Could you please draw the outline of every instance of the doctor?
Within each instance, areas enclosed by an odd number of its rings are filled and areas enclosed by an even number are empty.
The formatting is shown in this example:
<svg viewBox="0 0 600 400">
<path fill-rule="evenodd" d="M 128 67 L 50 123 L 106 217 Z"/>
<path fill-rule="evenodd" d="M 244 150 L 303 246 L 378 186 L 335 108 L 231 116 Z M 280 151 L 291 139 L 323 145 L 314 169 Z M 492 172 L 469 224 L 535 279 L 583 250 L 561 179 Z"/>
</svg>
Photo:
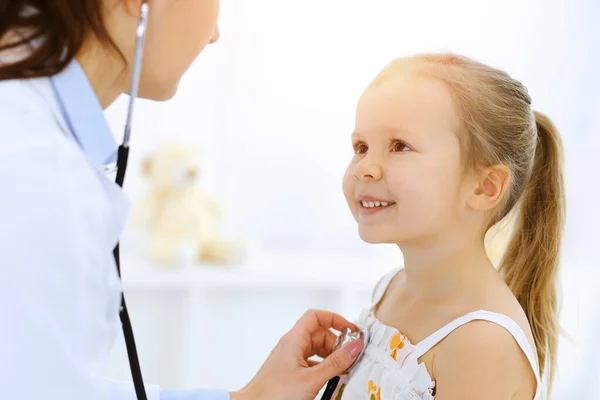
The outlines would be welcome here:
<svg viewBox="0 0 600 400">
<path fill-rule="evenodd" d="M 129 88 L 136 33 L 142 0 L 0 0 L 0 228 L 0 399 L 57 400 L 135 400 L 133 384 L 112 382 L 102 378 L 103 367 L 120 326 L 119 317 L 121 289 L 112 252 L 128 216 L 128 203 L 121 189 L 106 176 L 103 169 L 115 161 L 117 145 L 101 112 Z M 358 340 L 330 354 L 335 337 L 328 329 L 357 328 L 341 317 L 324 311 L 308 311 L 278 343 L 254 379 L 247 386 L 235 393 L 218 390 L 173 391 L 144 386 L 149 400 L 312 399 L 327 381 L 350 366 L 364 345 Z M 165 101 L 175 94 L 180 78 L 204 47 L 218 40 L 219 0 L 151 0 L 139 91 L 139 97 Z M 307 359 L 316 353 L 326 359 L 317 365 Z"/>
</svg>

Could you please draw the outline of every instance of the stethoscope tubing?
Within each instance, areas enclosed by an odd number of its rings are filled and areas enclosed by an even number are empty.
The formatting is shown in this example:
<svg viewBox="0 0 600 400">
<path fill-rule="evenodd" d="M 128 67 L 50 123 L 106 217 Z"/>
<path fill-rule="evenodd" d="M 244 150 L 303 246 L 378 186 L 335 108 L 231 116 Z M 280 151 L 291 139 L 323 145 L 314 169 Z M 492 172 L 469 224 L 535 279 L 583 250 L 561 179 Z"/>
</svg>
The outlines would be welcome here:
<svg viewBox="0 0 600 400">
<path fill-rule="evenodd" d="M 130 96 L 127 115 L 122 144 L 118 147 L 117 162 L 117 170 L 115 182 L 121 187 L 123 187 L 128 160 L 134 107 L 135 101 L 138 94 L 139 82 L 141 72 L 143 48 L 146 32 L 149 9 L 148 3 L 143 3 L 141 7 L 140 19 L 136 31 L 136 43 L 134 57 L 132 67 L 132 74 L 129 94 Z M 147 400 L 147 396 L 144 384 L 131 323 L 124 296 L 122 292 L 121 297 L 120 317 L 129 361 L 132 378 L 136 394 L 137 400 Z M 119 244 L 118 242 L 113 252 L 113 254 L 116 266 L 119 277 L 121 277 L 121 270 Z"/>
</svg>

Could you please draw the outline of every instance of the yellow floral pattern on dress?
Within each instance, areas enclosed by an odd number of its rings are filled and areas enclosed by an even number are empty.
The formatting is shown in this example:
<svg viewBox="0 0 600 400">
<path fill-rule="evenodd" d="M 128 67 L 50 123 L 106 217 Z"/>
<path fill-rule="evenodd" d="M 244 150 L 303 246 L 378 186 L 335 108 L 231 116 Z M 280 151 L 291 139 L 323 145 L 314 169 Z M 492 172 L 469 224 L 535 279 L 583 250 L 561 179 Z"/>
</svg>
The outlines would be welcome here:
<svg viewBox="0 0 600 400">
<path fill-rule="evenodd" d="M 397 352 L 398 350 L 403 348 L 404 346 L 404 337 L 401 333 L 397 333 L 391 337 L 389 346 L 391 351 L 390 356 L 394 359 L 396 359 Z"/>
<path fill-rule="evenodd" d="M 367 395 L 369 396 L 369 400 L 380 400 L 380 388 L 376 386 L 373 380 L 369 380 L 368 383 Z"/>
</svg>

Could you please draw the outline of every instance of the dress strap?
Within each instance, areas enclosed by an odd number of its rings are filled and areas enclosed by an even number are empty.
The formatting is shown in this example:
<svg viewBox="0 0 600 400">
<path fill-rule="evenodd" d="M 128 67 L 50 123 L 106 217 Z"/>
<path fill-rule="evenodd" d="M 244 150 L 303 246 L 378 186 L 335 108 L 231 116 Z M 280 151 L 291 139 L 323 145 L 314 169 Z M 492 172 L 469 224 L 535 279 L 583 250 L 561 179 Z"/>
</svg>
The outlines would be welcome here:
<svg viewBox="0 0 600 400">
<path fill-rule="evenodd" d="M 370 309 L 370 310 L 374 310 L 377 305 L 383 297 L 387 288 L 392 280 L 399 271 L 403 269 L 403 267 L 399 267 L 394 269 L 383 276 L 378 283 L 375 288 L 372 299 L 372 303 Z"/>
<path fill-rule="evenodd" d="M 526 356 L 535 375 L 537 384 L 536 393 L 534 400 L 540 399 L 541 393 L 541 382 L 537 357 L 533 348 L 527 338 L 525 333 L 517 323 L 506 315 L 483 310 L 480 310 L 469 313 L 458 318 L 449 323 L 416 345 L 416 356 L 419 358 L 442 340 L 453 331 L 463 325 L 475 320 L 485 320 L 499 325 L 505 328 L 513 337 L 523 352 Z"/>
</svg>

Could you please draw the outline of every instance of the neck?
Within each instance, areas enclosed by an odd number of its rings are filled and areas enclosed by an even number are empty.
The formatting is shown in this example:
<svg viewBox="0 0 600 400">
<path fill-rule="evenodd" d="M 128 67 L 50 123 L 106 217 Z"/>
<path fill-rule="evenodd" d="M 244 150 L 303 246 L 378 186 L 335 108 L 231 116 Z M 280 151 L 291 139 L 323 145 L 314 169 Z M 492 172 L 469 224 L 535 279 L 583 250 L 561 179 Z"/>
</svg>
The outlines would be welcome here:
<svg viewBox="0 0 600 400">
<path fill-rule="evenodd" d="M 405 246 L 401 248 L 405 261 L 406 293 L 412 298 L 432 298 L 441 299 L 452 296 L 470 285 L 479 283 L 484 276 L 492 272 L 497 275 L 497 272 L 487 256 L 483 241 L 463 238 L 459 237 L 455 240 L 444 240 L 442 244 L 429 247 Z"/>
<path fill-rule="evenodd" d="M 120 95 L 126 91 L 126 81 L 127 75 L 124 68 L 124 64 L 115 52 L 107 48 L 96 40 L 91 39 L 86 44 L 75 57 L 84 71 L 103 109 L 108 108 Z"/>
</svg>

